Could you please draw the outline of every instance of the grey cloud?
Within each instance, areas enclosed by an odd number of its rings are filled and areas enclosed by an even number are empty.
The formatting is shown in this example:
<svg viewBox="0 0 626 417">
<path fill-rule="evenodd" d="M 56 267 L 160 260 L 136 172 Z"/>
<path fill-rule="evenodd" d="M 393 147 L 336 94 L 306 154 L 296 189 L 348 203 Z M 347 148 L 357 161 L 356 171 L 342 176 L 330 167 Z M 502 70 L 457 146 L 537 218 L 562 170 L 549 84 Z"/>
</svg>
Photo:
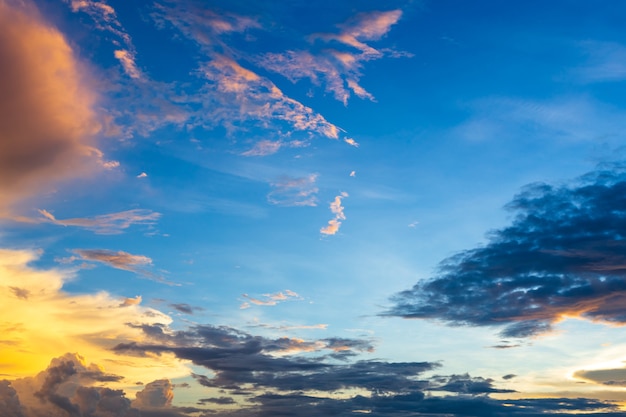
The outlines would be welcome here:
<svg viewBox="0 0 626 417">
<path fill-rule="evenodd" d="M 384 315 L 411 318 L 438 319 L 452 325 L 497 326 L 506 325 L 501 334 L 508 337 L 526 337 L 549 331 L 554 323 L 564 315 L 573 316 L 611 323 L 626 323 L 626 311 L 623 306 L 626 301 L 626 258 L 624 254 L 626 231 L 626 173 L 623 166 L 612 165 L 590 173 L 572 182 L 558 185 L 540 183 L 528 185 L 506 206 L 515 216 L 510 226 L 490 232 L 487 245 L 461 252 L 441 262 L 436 275 L 417 283 L 413 288 L 397 294 L 392 298 L 394 304 Z"/>
</svg>

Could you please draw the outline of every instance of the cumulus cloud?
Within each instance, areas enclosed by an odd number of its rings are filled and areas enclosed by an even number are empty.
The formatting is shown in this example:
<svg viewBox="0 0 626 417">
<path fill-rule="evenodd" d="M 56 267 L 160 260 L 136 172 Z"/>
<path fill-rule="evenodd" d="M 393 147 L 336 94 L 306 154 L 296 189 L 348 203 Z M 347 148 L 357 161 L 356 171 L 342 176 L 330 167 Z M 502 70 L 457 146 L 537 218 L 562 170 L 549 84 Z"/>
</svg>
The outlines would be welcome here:
<svg viewBox="0 0 626 417">
<path fill-rule="evenodd" d="M 267 199 L 271 204 L 285 206 L 317 206 L 317 197 L 316 195 L 319 190 L 316 184 L 318 174 L 311 174 L 305 177 L 294 178 L 287 176 L 283 176 L 271 183 L 271 185 L 274 189 L 267 195 Z"/>
<path fill-rule="evenodd" d="M 342 205 L 342 199 L 348 197 L 348 193 L 342 192 L 340 195 L 336 196 L 334 200 L 330 205 L 331 212 L 336 216 L 328 222 L 328 225 L 320 229 L 320 233 L 327 235 L 333 235 L 337 233 L 342 223 L 341 221 L 346 219 L 344 212 L 344 208 Z"/>
<path fill-rule="evenodd" d="M 360 14 L 348 22 L 338 26 L 338 33 L 317 33 L 310 36 L 311 47 L 316 46 L 314 42 L 319 41 L 323 43 L 323 48 L 315 51 L 301 50 L 292 50 L 282 53 L 267 53 L 257 60 L 258 64 L 271 71 L 279 73 L 293 82 L 303 79 L 309 79 L 315 86 L 324 83 L 326 92 L 332 93 L 336 99 L 347 105 L 351 92 L 362 99 L 374 100 L 374 97 L 359 84 L 363 62 L 383 57 L 386 53 L 370 46 L 364 41 L 375 41 L 383 37 L 400 18 L 403 13 L 399 10 L 381 12 L 369 12 Z M 395 56 L 403 55 L 396 53 L 389 53 L 386 55 Z"/>
<path fill-rule="evenodd" d="M 344 138 L 344 142 L 345 142 L 350 145 L 354 147 L 359 147 L 359 143 L 358 143 L 352 138 L 346 138 L 348 137 Z"/>
<path fill-rule="evenodd" d="M 120 297 L 104 292 L 76 295 L 67 293 L 62 289 L 65 283 L 76 278 L 70 273 L 55 269 L 37 269 L 28 264 L 38 259 L 39 254 L 33 251 L 1 249 L 0 254 L 0 317 L 0 332 L 3 340 L 10 343 L 0 343 L 0 373 L 13 378 L 31 375 L 45 368 L 51 358 L 78 351 L 99 363 L 106 363 L 110 372 L 135 380 L 146 379 L 153 380 L 161 378 L 164 372 L 173 377 L 188 374 L 187 368 L 174 358 L 165 356 L 159 357 L 126 358 L 112 353 L 110 348 L 119 343 L 144 339 L 143 332 L 126 324 L 129 323 L 171 323 L 170 317 L 158 311 L 139 304 L 139 297 L 120 302 Z M 19 293 L 29 295 L 22 298 L 8 288 L 19 286 Z"/>
<path fill-rule="evenodd" d="M 102 153 L 95 146 L 95 137 L 100 130 L 100 124 L 95 108 L 97 97 L 90 80 L 85 77 L 89 72 L 78 60 L 71 46 L 59 31 L 45 22 L 34 7 L 26 3 L 1 1 L 0 6 L 0 76 L 0 189 L 0 214 L 7 214 L 8 207 L 45 189 L 57 181 L 82 177 L 103 166 Z"/>
<path fill-rule="evenodd" d="M 150 210 L 140 209 L 134 209 L 125 211 L 83 218 L 57 219 L 54 215 L 46 210 L 39 210 L 39 213 L 48 221 L 57 225 L 80 227 L 93 231 L 98 234 L 116 234 L 121 233 L 126 229 L 135 224 L 151 226 L 160 218 L 161 214 Z"/>
<path fill-rule="evenodd" d="M 506 326 L 502 332 L 503 336 L 526 337 L 550 331 L 554 323 L 568 317 L 575 317 L 612 324 L 626 324 L 626 291 L 624 245 L 624 232 L 626 226 L 626 173 L 624 167 L 612 165 L 588 174 L 574 181 L 559 185 L 540 183 L 528 185 L 506 206 L 515 216 L 511 225 L 488 233 L 488 243 L 481 247 L 464 251 L 442 261 L 437 275 L 419 282 L 413 288 L 395 295 L 393 307 L 385 314 L 402 317 L 438 319 L 453 325 Z"/>
</svg>

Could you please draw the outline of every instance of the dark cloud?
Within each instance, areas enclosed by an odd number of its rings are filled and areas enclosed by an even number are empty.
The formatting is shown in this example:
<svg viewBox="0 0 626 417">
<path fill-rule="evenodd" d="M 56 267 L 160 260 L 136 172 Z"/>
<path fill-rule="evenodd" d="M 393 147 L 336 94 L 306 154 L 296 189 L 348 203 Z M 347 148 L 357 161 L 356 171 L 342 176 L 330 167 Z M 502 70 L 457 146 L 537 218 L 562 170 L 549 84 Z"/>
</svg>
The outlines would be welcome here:
<svg viewBox="0 0 626 417">
<path fill-rule="evenodd" d="M 508 380 L 515 378 L 518 375 L 512 374 L 507 374 L 501 377 L 503 378 L 501 379 Z"/>
<path fill-rule="evenodd" d="M 182 313 L 192 315 L 196 311 L 201 311 L 204 309 L 200 307 L 195 307 L 185 303 L 173 303 L 168 305 L 171 307 Z"/>
<path fill-rule="evenodd" d="M 2 410 L 2 417 L 24 417 L 23 411 L 20 402 L 19 398 L 15 389 L 11 386 L 9 381 L 4 380 L 0 382 L 0 410 Z"/>
<path fill-rule="evenodd" d="M 549 331 L 553 323 L 565 315 L 613 323 L 626 323 L 626 167 L 613 165 L 590 173 L 572 182 L 561 185 L 532 184 L 524 188 L 506 207 L 515 215 L 510 226 L 490 232 L 485 246 L 463 251 L 442 261 L 435 276 L 419 282 L 413 288 L 397 294 L 392 298 L 394 304 L 384 315 L 411 318 L 437 319 L 453 325 L 497 326 L 506 325 L 502 332 L 505 337 L 526 337 Z"/>
<path fill-rule="evenodd" d="M 470 394 L 475 395 L 493 393 L 508 393 L 515 392 L 512 390 L 495 388 L 493 385 L 493 380 L 480 377 L 472 377 L 467 374 L 463 375 L 454 375 L 443 377 L 441 377 L 443 384 L 432 389 L 434 390 L 441 391 L 453 392 L 461 394 Z M 433 377 L 435 382 L 440 377 Z"/>
<path fill-rule="evenodd" d="M 229 404 L 234 404 L 235 402 L 233 398 L 229 397 L 221 397 L 217 398 L 204 398 L 199 400 L 197 404 L 203 405 L 208 403 L 224 405 Z"/>
</svg>

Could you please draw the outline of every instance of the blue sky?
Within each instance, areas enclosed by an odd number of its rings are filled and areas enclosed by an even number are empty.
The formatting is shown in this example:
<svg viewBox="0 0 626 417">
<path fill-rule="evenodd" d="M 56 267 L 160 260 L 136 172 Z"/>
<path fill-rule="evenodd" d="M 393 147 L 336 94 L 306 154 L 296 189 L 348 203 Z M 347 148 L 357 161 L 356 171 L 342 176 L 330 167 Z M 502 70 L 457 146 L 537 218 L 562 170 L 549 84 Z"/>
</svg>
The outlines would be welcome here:
<svg viewBox="0 0 626 417">
<path fill-rule="evenodd" d="M 277 415 L 474 416 L 575 414 L 622 415 L 625 383 L 626 263 L 623 248 L 626 226 L 623 89 L 626 78 L 626 37 L 622 28 L 626 7 L 615 2 L 316 1 L 34 1 L 0 0 L 0 410 L 0 416 L 254 416 Z"/>
</svg>

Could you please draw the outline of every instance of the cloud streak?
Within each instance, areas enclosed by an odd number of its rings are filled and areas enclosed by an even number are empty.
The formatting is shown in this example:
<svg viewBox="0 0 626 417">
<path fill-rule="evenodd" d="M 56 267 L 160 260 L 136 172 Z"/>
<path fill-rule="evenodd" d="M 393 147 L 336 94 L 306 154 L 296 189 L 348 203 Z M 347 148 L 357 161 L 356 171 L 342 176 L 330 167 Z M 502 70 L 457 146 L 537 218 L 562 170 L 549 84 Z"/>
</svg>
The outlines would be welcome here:
<svg viewBox="0 0 626 417">
<path fill-rule="evenodd" d="M 72 251 L 82 260 L 102 263 L 110 267 L 135 273 L 145 278 L 169 285 L 179 285 L 166 280 L 161 276 L 150 271 L 149 269 L 152 265 L 152 259 L 142 255 L 136 255 L 121 251 L 116 251 L 104 249 L 76 249 Z M 70 258 L 69 261 L 74 261 L 76 258 Z"/>
<path fill-rule="evenodd" d="M 39 210 L 39 213 L 48 221 L 57 225 L 79 227 L 87 229 L 99 234 L 119 234 L 133 225 L 147 225 L 151 226 L 160 218 L 161 214 L 150 210 L 142 209 L 135 209 L 125 211 L 83 218 L 57 219 L 54 215 L 46 210 Z"/>
<path fill-rule="evenodd" d="M 400 317 L 438 319 L 453 325 L 505 326 L 502 336 L 527 337 L 550 331 L 554 323 L 568 317 L 577 317 L 610 324 L 626 324 L 626 312 L 623 307 L 626 302 L 626 259 L 624 255 L 624 231 L 626 227 L 626 174 L 624 167 L 613 165 L 590 173 L 572 182 L 560 185 L 539 183 L 528 185 L 506 207 L 516 216 L 510 226 L 490 232 L 486 246 L 464 251 L 442 261 L 435 276 L 419 282 L 412 289 L 396 294 L 393 299 L 394 304 L 386 314 Z"/>
</svg>

